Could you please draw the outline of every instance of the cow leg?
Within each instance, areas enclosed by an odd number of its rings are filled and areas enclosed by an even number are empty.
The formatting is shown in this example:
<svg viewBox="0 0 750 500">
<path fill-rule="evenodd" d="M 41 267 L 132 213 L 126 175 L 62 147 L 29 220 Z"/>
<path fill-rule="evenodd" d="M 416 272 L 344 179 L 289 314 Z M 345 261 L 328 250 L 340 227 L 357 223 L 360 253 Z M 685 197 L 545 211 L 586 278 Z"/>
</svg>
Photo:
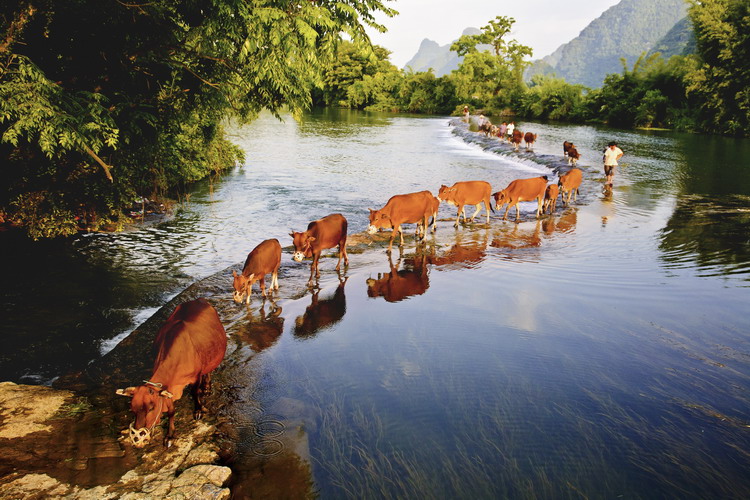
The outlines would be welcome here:
<svg viewBox="0 0 750 500">
<path fill-rule="evenodd" d="M 539 218 L 543 213 L 543 211 L 544 197 L 542 196 L 538 198 L 538 207 L 536 217 Z"/>
<path fill-rule="evenodd" d="M 211 373 L 200 376 L 198 380 L 193 384 L 192 393 L 194 400 L 194 420 L 202 419 L 203 415 L 207 412 L 205 405 L 205 397 L 210 393 L 211 385 Z"/>
<path fill-rule="evenodd" d="M 403 231 L 400 225 L 397 228 L 399 233 L 400 239 L 400 247 L 403 247 L 404 245 Z"/>
<path fill-rule="evenodd" d="M 506 209 L 503 216 L 503 220 L 507 220 L 507 216 L 508 212 L 511 207 L 510 202 L 506 207 Z"/>
<path fill-rule="evenodd" d="M 278 268 L 277 268 L 273 271 L 272 275 L 271 288 L 275 288 L 277 290 L 279 289 L 278 280 Z"/>
<path fill-rule="evenodd" d="M 169 404 L 167 414 L 168 412 L 168 430 L 163 442 L 164 447 L 168 448 L 171 447 L 174 440 L 175 427 L 174 426 L 175 409 L 173 404 Z"/>
<path fill-rule="evenodd" d="M 348 266 L 349 260 L 348 262 L 348 257 L 346 249 L 346 239 L 339 241 L 339 258 L 338 263 L 335 269 L 339 272 L 342 258 L 343 256 L 345 266 Z"/>
<path fill-rule="evenodd" d="M 471 218 L 472 223 L 473 222 L 475 218 L 481 211 L 481 202 L 476 205 L 475 204 L 476 209 L 474 213 Z"/>
<path fill-rule="evenodd" d="M 516 222 L 519 222 L 520 220 L 520 209 L 519 204 L 517 201 L 515 205 L 517 213 L 516 220 Z"/>
<path fill-rule="evenodd" d="M 259 281 L 259 285 L 261 290 L 261 293 L 263 297 L 266 297 L 265 284 L 265 275 L 263 274 L 264 275 L 260 275 Z"/>
<path fill-rule="evenodd" d="M 394 227 L 391 234 L 387 251 L 389 255 L 392 251 L 392 245 L 395 238 L 396 232 L 398 231 L 398 227 Z"/>
</svg>

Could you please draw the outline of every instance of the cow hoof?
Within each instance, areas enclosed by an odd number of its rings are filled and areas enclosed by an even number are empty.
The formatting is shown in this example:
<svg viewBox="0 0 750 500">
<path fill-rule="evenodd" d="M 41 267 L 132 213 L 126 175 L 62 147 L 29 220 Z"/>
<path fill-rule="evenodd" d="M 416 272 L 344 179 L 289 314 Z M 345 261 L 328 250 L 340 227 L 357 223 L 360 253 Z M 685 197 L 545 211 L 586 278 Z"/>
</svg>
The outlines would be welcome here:
<svg viewBox="0 0 750 500">
<path fill-rule="evenodd" d="M 198 410 L 194 411 L 194 419 L 197 420 L 201 420 L 203 416 L 203 411 L 201 410 Z"/>
<path fill-rule="evenodd" d="M 165 448 L 169 448 L 171 447 L 173 443 L 173 439 L 168 437 L 166 439 L 165 437 L 163 444 Z"/>
</svg>

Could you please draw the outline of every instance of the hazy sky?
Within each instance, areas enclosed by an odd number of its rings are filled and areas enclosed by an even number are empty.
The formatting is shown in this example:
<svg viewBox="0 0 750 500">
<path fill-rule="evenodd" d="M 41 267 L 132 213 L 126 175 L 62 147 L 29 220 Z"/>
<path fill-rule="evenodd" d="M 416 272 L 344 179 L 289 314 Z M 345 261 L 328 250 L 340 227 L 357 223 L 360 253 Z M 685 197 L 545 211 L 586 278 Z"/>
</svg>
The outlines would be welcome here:
<svg viewBox="0 0 750 500">
<path fill-rule="evenodd" d="M 466 27 L 480 28 L 499 15 L 513 17 L 516 21 L 510 38 L 533 48 L 533 60 L 550 54 L 558 47 L 574 38 L 591 22 L 619 0 L 467 0 L 397 0 L 385 2 L 386 5 L 398 11 L 400 15 L 390 18 L 384 16 L 378 18 L 389 30 L 384 34 L 370 32 L 373 43 L 384 47 L 392 52 L 391 62 L 401 69 L 416 53 L 422 40 L 427 38 L 436 42 L 441 46 L 450 43 L 459 37 Z"/>
</svg>

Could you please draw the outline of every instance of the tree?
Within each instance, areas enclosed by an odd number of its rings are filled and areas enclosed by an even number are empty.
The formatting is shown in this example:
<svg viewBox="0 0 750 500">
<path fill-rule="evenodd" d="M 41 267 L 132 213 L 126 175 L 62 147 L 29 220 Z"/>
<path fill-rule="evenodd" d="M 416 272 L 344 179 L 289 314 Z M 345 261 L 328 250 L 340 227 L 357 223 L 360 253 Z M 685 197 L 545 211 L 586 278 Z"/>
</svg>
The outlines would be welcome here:
<svg viewBox="0 0 750 500">
<path fill-rule="evenodd" d="M 354 42 L 367 42 L 364 25 L 383 30 L 374 20 L 374 13 L 395 14 L 379 0 L 254 1 L 214 0 L 127 2 L 119 0 L 29 0 L 3 3 L 0 9 L 0 152 L 3 183 L 0 189 L 0 215 L 27 226 L 34 237 L 74 233 L 83 219 L 92 228 L 103 222 L 117 221 L 121 211 L 137 197 L 161 193 L 227 168 L 240 160 L 243 153 L 226 139 L 222 125 L 229 116 L 244 123 L 265 107 L 277 115 L 285 105 L 297 115 L 311 103 L 310 90 L 320 79 L 319 68 L 328 66 L 344 33 Z"/>
<path fill-rule="evenodd" d="M 468 102 L 479 100 L 486 104 L 492 102 L 495 107 L 502 108 L 516 101 L 525 88 L 523 80 L 523 70 L 530 63 L 524 59 L 532 55 L 532 49 L 513 40 L 505 40 L 516 20 L 503 16 L 498 16 L 481 29 L 481 33 L 477 35 L 464 35 L 451 45 L 451 50 L 465 57 L 459 69 L 453 72 L 459 99 Z M 479 50 L 483 45 L 488 47 L 492 50 Z"/>
<path fill-rule="evenodd" d="M 710 131 L 734 135 L 750 135 L 750 50 L 750 3 L 746 0 L 690 0 L 689 14 L 695 31 L 698 52 L 702 60 L 702 64 L 687 76 L 689 93 L 699 99 L 703 105 L 700 115 L 701 125 Z"/>
</svg>

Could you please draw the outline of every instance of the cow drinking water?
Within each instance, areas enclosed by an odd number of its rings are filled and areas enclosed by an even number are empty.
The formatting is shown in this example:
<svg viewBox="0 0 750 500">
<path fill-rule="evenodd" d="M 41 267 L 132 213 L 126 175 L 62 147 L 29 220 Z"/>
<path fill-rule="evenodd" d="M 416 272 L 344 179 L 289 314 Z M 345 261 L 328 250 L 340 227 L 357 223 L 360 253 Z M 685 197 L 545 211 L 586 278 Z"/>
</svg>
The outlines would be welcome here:
<svg viewBox="0 0 750 500">
<path fill-rule="evenodd" d="M 400 246 L 403 247 L 404 243 L 401 225 L 407 223 L 415 223 L 422 227 L 421 232 L 418 228 L 418 238 L 423 239 L 430 217 L 436 215 L 438 203 L 436 203 L 435 198 L 429 191 L 420 191 L 420 192 L 392 196 L 383 208 L 376 210 L 369 209 L 369 224 L 368 233 L 373 234 L 382 228 L 391 228 L 392 232 L 389 240 L 388 253 L 392 252 L 392 244 L 397 231 L 400 235 Z"/>
<path fill-rule="evenodd" d="M 306 231 L 302 232 L 290 232 L 295 249 L 293 260 L 300 262 L 305 258 L 313 258 L 309 282 L 313 283 L 313 275 L 318 279 L 320 275 L 318 266 L 321 254 L 323 250 L 339 246 L 339 259 L 335 270 L 340 271 L 342 257 L 346 266 L 348 266 L 348 256 L 346 251 L 347 229 L 348 222 L 342 214 L 331 214 L 321 219 L 310 222 Z"/>
<path fill-rule="evenodd" d="M 164 439 L 164 445 L 170 447 L 174 438 L 175 402 L 180 399 L 186 386 L 191 385 L 195 405 L 194 418 L 200 419 L 205 411 L 204 397 L 210 389 L 210 374 L 223 360 L 226 351 L 227 339 L 224 328 L 215 309 L 204 299 L 197 299 L 178 305 L 157 334 L 154 343 L 157 353 L 152 374 L 141 386 L 117 390 L 116 394 L 131 397 L 131 410 L 135 415 L 135 421 L 129 425 L 129 438 L 134 447 L 143 448 L 150 440 L 153 429 L 161 420 L 163 412 L 168 414 L 168 431 Z"/>
<path fill-rule="evenodd" d="M 265 286 L 265 275 L 271 272 L 272 276 L 270 287 L 271 290 L 278 289 L 278 270 L 280 266 L 281 258 L 281 247 L 278 239 L 268 239 L 257 245 L 248 255 L 242 271 L 239 275 L 233 269 L 233 286 L 234 290 L 233 297 L 235 302 L 240 303 L 246 298 L 246 302 L 249 304 L 252 291 L 252 284 L 258 280 L 262 296 L 266 297 Z"/>
</svg>

